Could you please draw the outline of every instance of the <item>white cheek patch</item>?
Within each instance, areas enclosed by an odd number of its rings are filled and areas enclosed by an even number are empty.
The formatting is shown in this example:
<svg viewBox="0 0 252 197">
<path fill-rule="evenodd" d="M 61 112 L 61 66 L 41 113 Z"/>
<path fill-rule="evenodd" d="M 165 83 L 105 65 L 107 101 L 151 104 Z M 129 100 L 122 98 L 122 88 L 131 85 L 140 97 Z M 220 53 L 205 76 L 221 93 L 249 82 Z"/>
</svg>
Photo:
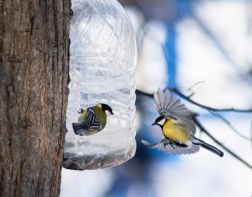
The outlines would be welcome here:
<svg viewBox="0 0 252 197">
<path fill-rule="evenodd" d="M 163 125 L 165 123 L 166 119 L 164 118 L 158 122 L 158 124 Z"/>
<path fill-rule="evenodd" d="M 112 114 L 107 110 L 106 109 L 105 114 L 108 116 Z"/>
</svg>

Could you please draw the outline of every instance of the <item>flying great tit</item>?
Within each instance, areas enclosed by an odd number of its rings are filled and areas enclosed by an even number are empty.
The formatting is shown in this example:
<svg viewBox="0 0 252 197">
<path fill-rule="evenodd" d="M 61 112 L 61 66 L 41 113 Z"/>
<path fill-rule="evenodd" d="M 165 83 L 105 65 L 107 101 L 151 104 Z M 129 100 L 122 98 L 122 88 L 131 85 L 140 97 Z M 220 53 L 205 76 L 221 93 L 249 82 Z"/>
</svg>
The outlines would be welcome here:
<svg viewBox="0 0 252 197">
<path fill-rule="evenodd" d="M 82 109 L 77 113 L 80 113 L 80 116 L 78 118 L 78 123 L 72 123 L 72 126 L 75 134 L 78 135 L 82 136 L 85 135 L 92 135 L 97 133 L 102 130 L 106 126 L 107 118 L 108 113 L 113 115 L 114 114 L 111 107 L 108 105 L 103 103 L 99 103 L 93 107 L 90 107 L 85 110 L 83 109 Z"/>
<path fill-rule="evenodd" d="M 190 110 L 185 107 L 185 105 L 180 102 L 180 100 L 171 95 L 168 89 L 163 90 L 165 91 L 160 90 L 154 94 L 154 98 L 157 109 L 160 115 L 155 121 L 152 125 L 157 125 L 161 127 L 164 138 L 160 142 L 152 144 L 144 140 L 141 142 L 147 146 L 162 149 L 168 153 L 181 154 L 188 154 L 198 152 L 200 147 L 202 147 L 216 154 L 221 157 L 224 155 L 222 151 L 211 145 L 195 137 L 196 128 L 195 123 L 192 118 L 192 114 Z"/>
</svg>

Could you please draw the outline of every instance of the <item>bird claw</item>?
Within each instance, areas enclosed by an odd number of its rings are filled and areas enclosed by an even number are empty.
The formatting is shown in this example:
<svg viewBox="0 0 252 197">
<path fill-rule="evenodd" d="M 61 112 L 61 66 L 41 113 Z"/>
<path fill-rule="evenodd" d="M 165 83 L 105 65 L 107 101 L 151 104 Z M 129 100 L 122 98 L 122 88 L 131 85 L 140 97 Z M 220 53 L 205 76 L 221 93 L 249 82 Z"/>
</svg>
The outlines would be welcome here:
<svg viewBox="0 0 252 197">
<path fill-rule="evenodd" d="M 170 139 L 165 139 L 163 143 L 164 144 L 164 148 L 165 147 L 168 145 L 174 149 L 176 149 L 177 145 L 175 142 L 168 140 Z"/>
</svg>

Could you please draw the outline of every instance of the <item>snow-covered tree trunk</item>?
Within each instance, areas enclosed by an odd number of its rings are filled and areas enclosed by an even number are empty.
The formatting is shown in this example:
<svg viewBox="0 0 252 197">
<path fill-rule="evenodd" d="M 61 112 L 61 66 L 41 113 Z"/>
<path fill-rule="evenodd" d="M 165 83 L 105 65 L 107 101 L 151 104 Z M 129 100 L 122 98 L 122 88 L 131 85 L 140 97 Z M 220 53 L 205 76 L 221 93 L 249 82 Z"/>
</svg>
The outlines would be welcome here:
<svg viewBox="0 0 252 197">
<path fill-rule="evenodd" d="M 70 0 L 0 0 L 0 196 L 22 196 L 26 197 L 35 196 L 58 196 L 60 189 L 60 180 L 63 146 L 66 129 L 65 125 L 69 77 L 69 40 Z"/>
</svg>

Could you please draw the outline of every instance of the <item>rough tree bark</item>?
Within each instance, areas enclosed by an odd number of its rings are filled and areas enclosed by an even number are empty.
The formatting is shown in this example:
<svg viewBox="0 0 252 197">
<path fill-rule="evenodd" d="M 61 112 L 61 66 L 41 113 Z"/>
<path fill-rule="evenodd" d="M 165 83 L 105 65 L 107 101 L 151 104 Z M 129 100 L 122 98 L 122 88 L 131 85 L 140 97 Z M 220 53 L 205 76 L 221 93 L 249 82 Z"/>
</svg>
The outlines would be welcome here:
<svg viewBox="0 0 252 197">
<path fill-rule="evenodd" d="M 68 91 L 69 74 L 69 26 L 70 0 L 0 0 L 0 196 L 6 197 L 19 196 L 29 197 L 32 196 L 59 196 L 60 184 L 61 165 L 64 139 L 66 131 L 65 122 Z"/>
</svg>

